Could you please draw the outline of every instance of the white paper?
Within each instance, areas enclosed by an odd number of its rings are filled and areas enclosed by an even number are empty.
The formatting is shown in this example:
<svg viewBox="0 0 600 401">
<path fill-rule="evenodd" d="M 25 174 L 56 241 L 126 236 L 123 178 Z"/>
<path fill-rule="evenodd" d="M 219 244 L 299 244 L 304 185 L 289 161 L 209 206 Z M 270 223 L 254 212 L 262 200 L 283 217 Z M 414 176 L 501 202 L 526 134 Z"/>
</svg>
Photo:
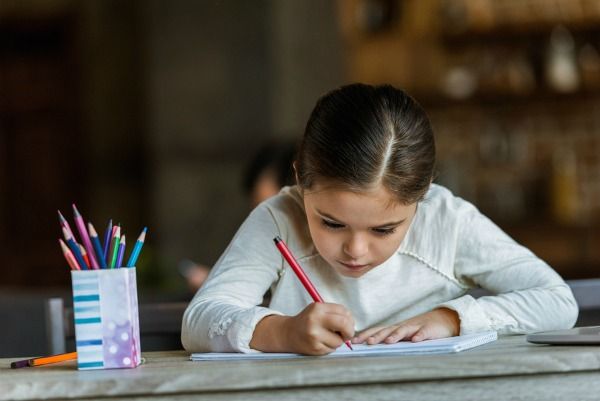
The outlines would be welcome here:
<svg viewBox="0 0 600 401">
<path fill-rule="evenodd" d="M 497 340 L 497 333 L 493 331 L 482 332 L 459 336 L 419 342 L 409 342 L 405 341 L 392 344 L 378 344 L 374 345 L 358 344 L 352 344 L 354 350 L 350 350 L 345 344 L 333 352 L 320 358 L 368 356 L 411 355 L 434 354 L 454 353 L 462 351 L 488 343 Z M 307 357 L 304 355 L 289 353 L 258 353 L 194 353 L 189 357 L 193 361 L 253 360 L 287 359 Z"/>
</svg>

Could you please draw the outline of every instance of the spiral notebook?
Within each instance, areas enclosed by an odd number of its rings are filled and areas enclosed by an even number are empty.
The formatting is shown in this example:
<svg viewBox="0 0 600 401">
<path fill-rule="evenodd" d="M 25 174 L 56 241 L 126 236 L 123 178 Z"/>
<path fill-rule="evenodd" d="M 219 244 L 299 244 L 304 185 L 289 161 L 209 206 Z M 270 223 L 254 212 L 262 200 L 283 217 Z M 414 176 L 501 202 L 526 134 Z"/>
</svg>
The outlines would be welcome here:
<svg viewBox="0 0 600 401">
<path fill-rule="evenodd" d="M 446 338 L 425 341 L 413 343 L 411 342 L 400 342 L 393 344 L 378 344 L 374 345 L 358 344 L 353 345 L 354 350 L 350 350 L 344 345 L 328 355 L 323 356 L 320 358 L 354 357 L 359 356 L 378 356 L 411 355 L 439 354 L 454 353 L 470 349 L 497 340 L 497 333 L 493 331 L 482 332 Z M 239 360 L 260 360 L 283 359 L 303 358 L 307 356 L 291 353 L 262 353 L 194 353 L 189 357 L 193 361 L 216 361 Z"/>
</svg>

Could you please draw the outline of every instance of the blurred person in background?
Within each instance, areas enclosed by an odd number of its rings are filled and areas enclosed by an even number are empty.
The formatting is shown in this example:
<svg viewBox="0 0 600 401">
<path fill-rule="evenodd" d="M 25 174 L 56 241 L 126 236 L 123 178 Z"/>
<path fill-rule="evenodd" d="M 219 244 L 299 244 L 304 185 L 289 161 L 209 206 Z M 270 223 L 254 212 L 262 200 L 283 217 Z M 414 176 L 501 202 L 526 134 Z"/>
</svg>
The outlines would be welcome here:
<svg viewBox="0 0 600 401">
<path fill-rule="evenodd" d="M 245 168 L 242 179 L 242 186 L 251 210 L 267 199 L 277 194 L 285 186 L 294 185 L 295 181 L 292 166 L 297 148 L 296 142 L 288 141 L 270 141 L 261 146 Z M 178 269 L 185 279 L 191 292 L 195 293 L 201 286 L 206 279 L 210 271 L 210 267 L 185 258 L 179 264 Z"/>
</svg>

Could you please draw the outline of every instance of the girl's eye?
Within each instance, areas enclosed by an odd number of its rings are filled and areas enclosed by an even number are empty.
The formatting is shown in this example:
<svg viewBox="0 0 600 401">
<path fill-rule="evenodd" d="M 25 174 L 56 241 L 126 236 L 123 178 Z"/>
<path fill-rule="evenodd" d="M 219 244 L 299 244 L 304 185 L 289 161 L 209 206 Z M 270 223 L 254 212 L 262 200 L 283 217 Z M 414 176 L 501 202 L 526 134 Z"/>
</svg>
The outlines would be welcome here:
<svg viewBox="0 0 600 401">
<path fill-rule="evenodd" d="M 339 229 L 344 228 L 344 225 L 337 223 L 332 222 L 324 219 L 322 219 L 322 224 L 328 228 L 333 229 Z"/>
<path fill-rule="evenodd" d="M 383 236 L 392 234 L 395 232 L 396 228 L 374 228 L 373 231 L 378 234 Z"/>
</svg>

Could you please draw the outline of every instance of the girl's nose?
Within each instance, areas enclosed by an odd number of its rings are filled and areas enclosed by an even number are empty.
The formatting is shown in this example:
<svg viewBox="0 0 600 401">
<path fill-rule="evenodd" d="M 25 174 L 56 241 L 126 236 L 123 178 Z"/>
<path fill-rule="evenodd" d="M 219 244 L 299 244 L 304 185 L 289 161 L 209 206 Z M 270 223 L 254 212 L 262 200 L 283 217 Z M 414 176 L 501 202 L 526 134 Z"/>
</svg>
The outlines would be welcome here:
<svg viewBox="0 0 600 401">
<path fill-rule="evenodd" d="M 368 253 L 368 242 L 363 238 L 359 235 L 353 235 L 345 241 L 343 248 L 344 253 L 346 254 L 354 260 L 359 260 Z"/>
</svg>

